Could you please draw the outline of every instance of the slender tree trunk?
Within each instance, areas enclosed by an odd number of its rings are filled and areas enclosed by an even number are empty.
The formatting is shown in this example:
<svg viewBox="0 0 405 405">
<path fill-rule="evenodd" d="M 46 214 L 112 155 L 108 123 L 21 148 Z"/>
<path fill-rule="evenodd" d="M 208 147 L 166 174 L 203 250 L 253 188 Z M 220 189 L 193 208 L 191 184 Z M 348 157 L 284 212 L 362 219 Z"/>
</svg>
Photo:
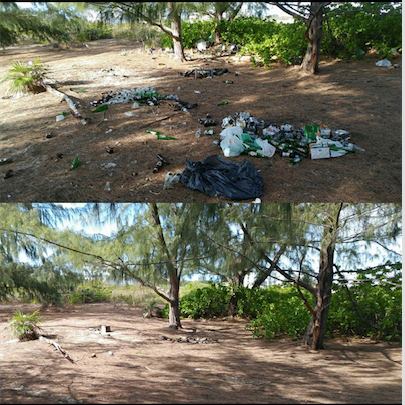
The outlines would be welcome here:
<svg viewBox="0 0 405 405">
<path fill-rule="evenodd" d="M 324 348 L 324 338 L 326 329 L 327 319 L 332 294 L 333 274 L 333 267 L 334 245 L 330 244 L 326 249 L 321 251 L 321 259 L 319 275 L 319 279 L 317 287 L 316 303 L 313 318 L 308 326 L 304 339 L 306 344 L 310 346 L 314 350 L 319 350 Z"/>
<path fill-rule="evenodd" d="M 180 316 L 179 300 L 174 300 L 169 302 L 169 328 L 176 329 L 182 328 Z"/>
<path fill-rule="evenodd" d="M 253 288 L 258 288 L 266 281 L 269 276 L 269 274 L 265 272 L 260 272 L 257 276 L 252 287 Z"/>
<path fill-rule="evenodd" d="M 180 317 L 180 311 L 179 302 L 180 304 L 179 295 L 179 290 L 180 284 L 176 275 L 170 276 L 170 289 L 169 294 L 170 298 L 169 305 L 169 327 L 175 329 L 182 328 Z"/>
<path fill-rule="evenodd" d="M 311 2 L 311 14 L 307 31 L 306 35 L 308 40 L 308 44 L 307 48 L 306 53 L 301 64 L 301 69 L 309 73 L 314 74 L 318 73 L 319 69 L 320 46 L 322 35 L 323 11 L 322 3 L 316 2 Z"/>
<path fill-rule="evenodd" d="M 340 214 L 342 207 L 341 203 L 336 214 L 335 222 L 329 226 L 324 228 L 324 232 L 321 246 L 318 281 L 316 289 L 316 305 L 314 309 L 313 315 L 306 332 L 304 336 L 304 343 L 309 346 L 314 350 L 319 350 L 324 348 L 324 339 L 326 330 L 327 320 L 330 305 L 332 296 L 332 289 L 334 273 L 334 256 L 336 239 L 336 235 L 338 228 Z"/>
<path fill-rule="evenodd" d="M 237 312 L 237 307 L 239 298 L 238 295 L 238 291 L 239 287 L 243 286 L 245 275 L 246 273 L 242 272 L 244 273 L 239 274 L 231 281 L 232 285 L 232 293 L 228 306 L 228 315 L 234 317 L 236 316 Z"/>
<path fill-rule="evenodd" d="M 222 14 L 218 13 L 215 18 L 215 40 L 214 44 L 217 45 L 221 44 L 222 42 L 221 28 Z"/>
<path fill-rule="evenodd" d="M 171 26 L 172 36 L 174 51 L 175 58 L 181 61 L 185 60 L 184 50 L 182 40 L 181 21 L 181 17 L 178 11 L 179 10 L 175 10 L 174 2 L 169 2 L 168 5 L 170 14 L 172 12 L 172 19 Z"/>
</svg>

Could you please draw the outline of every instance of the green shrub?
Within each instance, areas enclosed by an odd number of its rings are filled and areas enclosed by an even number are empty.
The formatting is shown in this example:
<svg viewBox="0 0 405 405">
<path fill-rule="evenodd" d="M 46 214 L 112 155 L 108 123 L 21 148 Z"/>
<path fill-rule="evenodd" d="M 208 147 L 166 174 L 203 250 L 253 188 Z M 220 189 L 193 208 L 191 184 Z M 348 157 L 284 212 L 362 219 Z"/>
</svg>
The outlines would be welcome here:
<svg viewBox="0 0 405 405">
<path fill-rule="evenodd" d="M 78 29 L 77 33 L 74 34 L 74 37 L 77 41 L 82 42 L 97 40 L 102 39 L 109 39 L 113 37 L 112 27 L 108 25 L 92 22 L 88 22 Z"/>
<path fill-rule="evenodd" d="M 229 299 L 229 291 L 225 286 L 212 284 L 207 287 L 197 289 L 190 292 L 182 297 L 180 304 L 181 316 L 188 317 L 195 319 L 202 318 L 209 318 L 227 315 Z"/>
<path fill-rule="evenodd" d="M 336 286 L 333 295 L 328 320 L 327 329 L 329 335 L 362 336 L 386 340 L 400 340 L 402 327 L 402 313 L 401 309 L 402 297 L 402 293 L 400 288 L 393 288 L 389 286 L 375 285 L 366 282 L 349 288 L 356 305 L 356 309 L 348 296 L 347 291 L 343 286 Z"/>
<path fill-rule="evenodd" d="M 263 307 L 261 313 L 258 314 L 257 318 L 251 321 L 249 328 L 256 337 L 264 337 L 270 339 L 281 336 L 287 336 L 293 338 L 298 338 L 303 335 L 310 319 L 310 315 L 304 305 L 301 299 L 294 288 L 286 287 L 270 287 L 267 294 L 268 299 L 267 304 Z"/>
<path fill-rule="evenodd" d="M 40 317 L 38 311 L 36 311 L 30 314 L 25 314 L 20 311 L 16 311 L 13 315 L 10 322 L 10 325 L 14 333 L 20 341 L 33 340 L 38 339 L 38 331 L 39 329 L 38 324 L 40 321 Z"/>
<path fill-rule="evenodd" d="M 112 289 L 106 286 L 102 283 L 97 281 L 98 282 L 91 282 L 82 284 L 77 287 L 73 293 L 71 293 L 68 299 L 69 303 L 74 304 L 94 303 L 103 302 L 107 302 L 111 301 Z"/>
<path fill-rule="evenodd" d="M 128 23 L 125 23 L 114 26 L 112 33 L 114 38 L 121 39 L 126 39 L 141 42 L 147 47 L 165 47 L 163 42 L 167 42 L 166 46 L 171 48 L 171 41 L 169 37 L 156 27 L 151 26 L 147 24 L 139 23 L 130 24 Z"/>
</svg>

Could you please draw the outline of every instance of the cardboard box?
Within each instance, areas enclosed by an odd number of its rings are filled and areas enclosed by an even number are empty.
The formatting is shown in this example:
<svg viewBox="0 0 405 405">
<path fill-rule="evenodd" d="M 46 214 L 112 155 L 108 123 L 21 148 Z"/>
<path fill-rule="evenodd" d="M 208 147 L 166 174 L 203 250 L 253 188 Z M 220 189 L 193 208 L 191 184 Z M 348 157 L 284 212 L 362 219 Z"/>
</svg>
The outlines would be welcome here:
<svg viewBox="0 0 405 405">
<path fill-rule="evenodd" d="M 311 159 L 321 159 L 330 158 L 331 156 L 329 147 L 323 146 L 311 145 L 310 147 Z"/>
</svg>

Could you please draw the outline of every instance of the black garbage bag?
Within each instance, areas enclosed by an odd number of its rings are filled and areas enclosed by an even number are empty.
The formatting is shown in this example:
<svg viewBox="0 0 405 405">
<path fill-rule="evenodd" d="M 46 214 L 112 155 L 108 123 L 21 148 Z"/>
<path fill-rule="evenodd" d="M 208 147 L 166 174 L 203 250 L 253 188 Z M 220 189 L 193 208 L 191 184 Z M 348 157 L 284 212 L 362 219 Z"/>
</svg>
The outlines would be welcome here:
<svg viewBox="0 0 405 405">
<path fill-rule="evenodd" d="M 253 164 L 246 160 L 240 163 L 235 163 L 224 159 L 219 156 L 210 156 L 202 161 L 187 161 L 185 169 L 181 175 L 180 182 L 190 189 L 198 190 L 210 196 L 221 196 L 235 200 L 254 199 L 262 196 L 263 192 L 263 179 Z"/>
</svg>

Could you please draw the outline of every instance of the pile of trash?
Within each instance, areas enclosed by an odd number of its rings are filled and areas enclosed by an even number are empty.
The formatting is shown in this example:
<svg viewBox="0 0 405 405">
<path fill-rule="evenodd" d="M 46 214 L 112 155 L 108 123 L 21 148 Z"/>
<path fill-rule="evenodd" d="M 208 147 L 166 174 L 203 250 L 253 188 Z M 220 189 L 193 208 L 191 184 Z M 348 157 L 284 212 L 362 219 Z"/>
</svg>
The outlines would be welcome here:
<svg viewBox="0 0 405 405">
<path fill-rule="evenodd" d="M 277 152 L 283 157 L 289 157 L 292 164 L 296 164 L 305 158 L 309 157 L 313 159 L 330 158 L 342 156 L 350 152 L 365 151 L 350 142 L 350 132 L 341 129 L 335 130 L 317 125 L 306 125 L 302 128 L 296 128 L 292 125 L 287 123 L 280 126 L 274 124 L 266 125 L 265 121 L 252 116 L 247 112 L 240 112 L 223 119 L 220 145 L 225 157 L 233 157 L 245 154 L 261 157 L 271 157 Z"/>
<path fill-rule="evenodd" d="M 185 77 L 204 78 L 210 77 L 211 78 L 214 76 L 219 76 L 230 72 L 227 68 L 211 68 L 209 69 L 193 69 L 179 74 Z"/>
<path fill-rule="evenodd" d="M 139 104 L 154 106 L 159 104 L 163 100 L 174 101 L 182 111 L 188 111 L 188 109 L 195 108 L 197 104 L 191 104 L 180 100 L 178 96 L 174 94 L 164 95 L 157 92 L 155 88 L 151 87 L 146 87 L 142 88 L 122 89 L 121 90 L 102 93 L 102 97 L 89 103 L 93 106 L 118 104 L 123 104 L 131 102 L 135 102 Z"/>
</svg>

